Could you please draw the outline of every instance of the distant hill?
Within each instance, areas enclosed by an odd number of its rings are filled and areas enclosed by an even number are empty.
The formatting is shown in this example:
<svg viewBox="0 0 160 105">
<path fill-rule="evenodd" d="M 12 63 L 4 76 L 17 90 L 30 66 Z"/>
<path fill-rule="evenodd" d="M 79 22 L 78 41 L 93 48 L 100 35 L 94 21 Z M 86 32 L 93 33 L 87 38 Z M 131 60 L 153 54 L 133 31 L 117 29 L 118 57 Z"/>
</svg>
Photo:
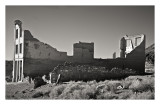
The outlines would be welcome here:
<svg viewBox="0 0 160 105">
<path fill-rule="evenodd" d="M 146 62 L 153 64 L 154 64 L 155 50 L 154 52 L 155 48 L 155 45 L 153 43 L 152 45 L 146 48 L 145 51 L 146 58 Z"/>
</svg>

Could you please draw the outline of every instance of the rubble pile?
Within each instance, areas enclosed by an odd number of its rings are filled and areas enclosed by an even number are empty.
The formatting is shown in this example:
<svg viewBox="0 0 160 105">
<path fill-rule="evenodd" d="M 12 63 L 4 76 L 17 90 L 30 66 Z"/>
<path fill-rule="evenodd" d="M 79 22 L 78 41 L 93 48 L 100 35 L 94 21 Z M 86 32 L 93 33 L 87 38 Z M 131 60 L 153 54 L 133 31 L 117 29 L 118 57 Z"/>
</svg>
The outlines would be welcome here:
<svg viewBox="0 0 160 105">
<path fill-rule="evenodd" d="M 85 81 L 92 80 L 99 80 L 97 81 L 108 79 L 113 79 L 127 77 L 125 76 L 131 75 L 137 73 L 134 70 L 130 69 L 127 68 L 123 70 L 118 68 L 113 68 L 110 70 L 105 67 L 101 66 L 97 66 L 89 65 L 90 64 L 86 65 L 76 64 L 70 63 L 68 63 L 64 62 L 66 63 L 56 66 L 52 72 L 52 74 L 53 74 L 55 75 L 51 78 L 54 78 L 55 81 L 57 77 L 57 75 L 61 74 L 61 80 L 64 81 L 68 81 L 72 80 L 77 81 L 81 80 Z"/>
</svg>

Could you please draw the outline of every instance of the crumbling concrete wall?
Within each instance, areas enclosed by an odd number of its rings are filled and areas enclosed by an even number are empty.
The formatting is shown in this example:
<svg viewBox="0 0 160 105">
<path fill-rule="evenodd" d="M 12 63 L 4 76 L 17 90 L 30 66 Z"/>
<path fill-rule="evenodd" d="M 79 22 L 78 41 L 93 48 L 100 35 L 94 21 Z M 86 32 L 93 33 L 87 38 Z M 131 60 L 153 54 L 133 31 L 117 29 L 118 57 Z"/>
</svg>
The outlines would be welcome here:
<svg viewBox="0 0 160 105">
<path fill-rule="evenodd" d="M 114 59 L 95 59 L 93 64 L 96 66 L 103 66 L 110 70 L 115 67 L 117 68 L 126 69 L 126 68 L 131 69 L 137 71 L 137 74 L 143 74 L 145 70 L 144 66 L 146 66 L 142 63 L 144 62 L 141 60 L 134 59 L 133 61 L 133 59 L 121 58 L 118 58 Z"/>
<path fill-rule="evenodd" d="M 67 54 L 67 52 L 61 52 L 54 48 L 49 45 L 39 41 L 38 39 L 34 38 L 30 32 L 31 31 L 25 30 L 24 31 L 24 73 L 24 77 L 29 76 L 35 78 L 33 77 L 39 76 L 43 76 L 45 73 L 46 75 L 53 70 L 53 68 L 59 64 L 63 63 L 68 59 Z"/>
<path fill-rule="evenodd" d="M 26 58 L 24 61 L 24 77 L 29 76 L 33 78 L 37 76 L 49 75 L 49 72 L 53 71 L 54 67 L 55 67 L 60 64 L 63 64 L 64 62 L 65 61 L 60 61 L 48 59 L 42 59 L 44 60 L 40 59 L 36 59 Z"/>
<path fill-rule="evenodd" d="M 26 37 L 24 41 L 25 41 L 24 48 L 25 48 L 24 51 L 24 56 L 25 58 L 40 59 L 49 59 L 56 60 L 65 61 L 67 58 L 67 52 L 63 52 L 57 51 L 58 50 L 54 48 L 49 45 L 39 41 L 32 37 L 33 36 L 29 33 L 31 32 L 25 31 L 24 32 L 24 36 Z"/>
<path fill-rule="evenodd" d="M 58 51 L 54 48 L 48 45 L 41 42 L 30 41 L 26 41 L 28 42 L 25 42 L 25 56 L 26 58 L 41 59 L 45 59 L 60 60 L 66 60 L 67 58 L 67 53 L 65 52 L 60 52 Z"/>
</svg>

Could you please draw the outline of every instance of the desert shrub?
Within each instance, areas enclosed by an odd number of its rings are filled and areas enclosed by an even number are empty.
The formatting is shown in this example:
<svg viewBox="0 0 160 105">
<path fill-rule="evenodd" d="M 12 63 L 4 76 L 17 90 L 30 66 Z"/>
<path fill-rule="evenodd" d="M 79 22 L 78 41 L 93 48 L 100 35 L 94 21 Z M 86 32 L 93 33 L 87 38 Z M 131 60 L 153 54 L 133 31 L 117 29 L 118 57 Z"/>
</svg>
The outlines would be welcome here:
<svg viewBox="0 0 160 105">
<path fill-rule="evenodd" d="M 128 87 L 134 91 L 132 92 L 141 92 L 150 91 L 154 91 L 154 87 L 153 83 L 150 82 L 150 81 L 139 79 L 135 79 L 137 80 L 134 80 L 130 86 Z"/>
<path fill-rule="evenodd" d="M 102 85 L 98 85 L 96 88 L 97 95 L 105 93 L 110 91 L 111 89 L 109 88 L 111 87 L 105 84 L 100 84 Z"/>
<path fill-rule="evenodd" d="M 83 89 L 83 85 L 79 85 L 78 83 L 74 82 L 70 82 L 66 87 L 63 92 L 64 93 L 60 95 L 60 98 L 65 99 L 77 99 L 73 96 L 75 95 L 73 94 L 75 90 L 79 90 Z M 81 86 L 82 86 L 82 87 L 81 88 Z"/>
<path fill-rule="evenodd" d="M 96 99 L 96 95 L 97 93 L 96 88 L 97 87 L 93 86 L 86 85 L 84 89 L 83 89 L 81 93 L 84 99 Z"/>
<path fill-rule="evenodd" d="M 134 94 L 133 93 L 130 97 L 130 99 L 154 99 L 154 92 L 148 91 L 146 92 Z"/>
<path fill-rule="evenodd" d="M 108 84 L 109 80 L 104 80 L 106 81 L 101 81 L 97 82 L 97 85 L 106 84 Z"/>
<path fill-rule="evenodd" d="M 43 95 L 43 98 L 44 96 L 49 97 L 49 95 L 51 91 L 51 89 L 47 89 L 47 87 L 44 91 L 44 89 L 40 91 Z"/>
<path fill-rule="evenodd" d="M 82 81 L 77 81 L 76 83 L 80 85 L 85 85 L 87 83 Z"/>
<path fill-rule="evenodd" d="M 96 85 L 97 84 L 96 80 L 92 80 L 94 81 L 88 81 L 87 84 L 90 85 Z"/>
<path fill-rule="evenodd" d="M 110 87 L 108 85 L 104 85 L 106 86 L 103 88 L 103 91 L 104 93 L 110 91 Z"/>
<path fill-rule="evenodd" d="M 98 85 L 96 88 L 97 91 L 98 89 L 98 91 L 103 89 L 105 86 L 105 84 L 100 84 L 102 85 Z"/>
<path fill-rule="evenodd" d="M 110 92 L 115 93 L 118 92 L 116 91 L 120 89 L 117 87 L 121 86 L 123 89 L 123 85 L 121 81 L 109 81 L 107 85 L 108 87 L 108 91 L 112 91 Z"/>
<path fill-rule="evenodd" d="M 82 96 L 82 90 L 77 90 L 73 91 L 72 95 L 73 93 L 72 99 L 84 99 L 86 98 Z"/>
<path fill-rule="evenodd" d="M 49 97 L 49 95 L 51 91 L 52 87 L 49 87 L 49 85 L 45 85 L 40 88 L 35 89 L 36 92 L 34 93 L 32 97 L 34 98 L 41 97 Z M 33 91 L 32 89 L 31 92 Z M 53 84 L 53 86 L 54 86 L 54 85 Z"/>
<path fill-rule="evenodd" d="M 114 84 L 112 85 L 121 84 L 121 81 L 117 80 L 111 80 L 107 82 L 109 83 L 107 84 Z"/>
<path fill-rule="evenodd" d="M 129 86 L 133 83 L 130 81 L 124 81 L 123 83 L 122 81 L 123 87 L 123 89 L 129 89 Z"/>
<path fill-rule="evenodd" d="M 123 89 L 129 89 L 130 84 L 131 85 L 133 80 L 127 78 L 123 80 L 121 80 L 121 84 L 123 87 Z"/>
<path fill-rule="evenodd" d="M 121 93 L 118 94 L 118 99 L 129 99 L 131 95 L 133 95 L 135 93 L 130 90 L 127 90 L 123 91 L 122 89 Z"/>
<path fill-rule="evenodd" d="M 132 76 L 122 80 L 107 80 L 98 82 L 96 81 L 91 81 L 85 82 L 81 81 L 75 82 L 76 81 L 71 81 L 67 84 L 63 84 L 56 86 L 52 89 L 50 93 L 50 97 L 56 99 L 133 99 L 137 96 L 141 99 L 153 99 L 154 97 L 154 78 L 150 76 L 143 76 Z M 140 93 L 141 91 L 143 95 L 147 94 L 146 95 L 144 98 Z M 135 95 L 135 92 L 139 92 L 137 93 Z M 149 92 L 150 90 L 150 94 Z M 140 79 L 137 79 L 138 78 Z"/>
<path fill-rule="evenodd" d="M 70 83 L 65 85 L 65 87 L 62 83 L 63 86 L 59 85 L 60 86 L 57 86 L 51 90 L 50 97 L 56 99 L 96 99 L 97 92 L 96 87 L 96 85 L 92 84 L 89 85 L 88 83 L 84 82 L 76 82 L 70 81 L 72 82 L 68 82 Z"/>
<path fill-rule="evenodd" d="M 66 86 L 65 84 L 61 84 L 61 85 L 56 86 L 51 90 L 50 94 L 49 94 L 51 98 L 55 98 L 55 99 L 59 97 L 59 95 L 61 95 Z"/>
<path fill-rule="evenodd" d="M 39 92 L 34 93 L 32 97 L 33 98 L 35 98 L 43 96 L 43 95 L 42 91 L 37 91 Z"/>
<path fill-rule="evenodd" d="M 118 95 L 114 94 L 110 92 L 106 92 L 106 93 L 98 95 L 97 98 L 98 99 L 118 99 Z"/>
</svg>

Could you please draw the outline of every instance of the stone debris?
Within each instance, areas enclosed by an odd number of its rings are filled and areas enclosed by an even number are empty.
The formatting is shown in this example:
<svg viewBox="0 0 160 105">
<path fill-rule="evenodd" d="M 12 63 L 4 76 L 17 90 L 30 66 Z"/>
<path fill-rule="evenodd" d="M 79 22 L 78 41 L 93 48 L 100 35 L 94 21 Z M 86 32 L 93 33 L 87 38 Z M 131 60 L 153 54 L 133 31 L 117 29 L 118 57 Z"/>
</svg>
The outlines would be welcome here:
<svg viewBox="0 0 160 105">
<path fill-rule="evenodd" d="M 60 74 L 62 82 L 64 80 L 68 81 L 71 80 L 100 80 L 104 79 L 105 80 L 107 78 L 114 77 L 112 78 L 122 77 L 126 75 L 128 75 L 135 74 L 136 72 L 135 70 L 129 69 L 127 68 L 123 70 L 124 69 L 117 68 L 113 68 L 110 70 L 105 67 L 101 66 L 95 66 L 87 64 L 85 65 L 81 64 L 83 65 L 73 63 L 69 63 L 65 62 L 66 63 L 56 66 L 52 72 L 50 74 L 51 83 L 58 83 L 59 81 L 58 77 L 59 77 Z"/>
</svg>

